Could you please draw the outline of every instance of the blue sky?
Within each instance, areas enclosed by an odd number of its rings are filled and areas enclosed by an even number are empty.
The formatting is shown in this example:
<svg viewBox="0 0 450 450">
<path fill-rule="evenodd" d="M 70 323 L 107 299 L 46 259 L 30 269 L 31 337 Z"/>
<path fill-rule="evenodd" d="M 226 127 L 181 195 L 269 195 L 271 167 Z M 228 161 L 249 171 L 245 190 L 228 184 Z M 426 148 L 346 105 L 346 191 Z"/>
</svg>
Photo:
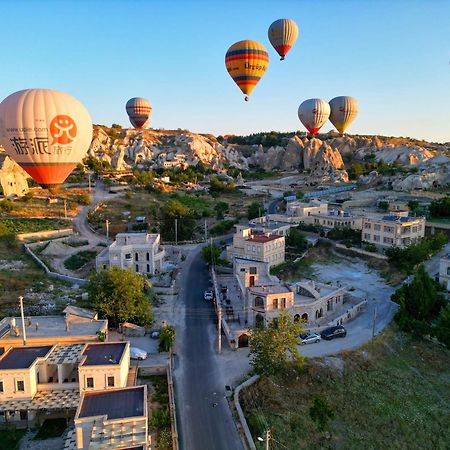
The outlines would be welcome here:
<svg viewBox="0 0 450 450">
<path fill-rule="evenodd" d="M 131 0 L 125 1 L 71 0 L 0 0 L 2 43 L 0 74 L 0 98 L 24 88 L 45 87 L 63 90 L 80 99 L 89 110 L 94 122 L 109 125 L 114 122 L 129 126 L 124 103 L 132 96 L 147 97 L 153 105 L 152 128 L 186 128 L 197 132 L 246 134 L 259 131 L 304 129 L 297 118 L 297 107 L 305 99 L 318 96 L 328 100 L 337 95 L 352 95 L 360 101 L 360 115 L 349 128 L 350 133 L 408 136 L 443 142 L 450 140 L 450 2 L 445 0 L 400 1 L 348 0 L 323 1 L 283 0 L 234 1 Z M 271 60 L 267 71 L 247 103 L 225 69 L 223 56 L 230 45 L 241 39 L 257 39 L 268 48 Z M 267 29 L 271 22 L 284 16 L 294 19 L 300 27 L 300 38 L 283 63 L 267 40 Z M 328 122 L 322 130 L 327 131 L 333 127 Z"/>
</svg>

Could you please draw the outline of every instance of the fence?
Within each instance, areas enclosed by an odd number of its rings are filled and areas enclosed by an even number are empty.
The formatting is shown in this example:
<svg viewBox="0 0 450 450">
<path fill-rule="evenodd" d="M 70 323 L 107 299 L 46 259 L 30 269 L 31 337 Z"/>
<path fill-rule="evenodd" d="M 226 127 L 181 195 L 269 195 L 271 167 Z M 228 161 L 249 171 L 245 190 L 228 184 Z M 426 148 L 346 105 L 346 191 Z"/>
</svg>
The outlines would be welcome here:
<svg viewBox="0 0 450 450">
<path fill-rule="evenodd" d="M 28 254 L 41 266 L 48 276 L 57 279 L 71 283 L 76 284 L 82 285 L 86 284 L 87 280 L 79 278 L 69 276 L 61 274 L 51 271 L 43 261 L 29 248 L 27 244 L 23 244 L 26 253 Z"/>
</svg>

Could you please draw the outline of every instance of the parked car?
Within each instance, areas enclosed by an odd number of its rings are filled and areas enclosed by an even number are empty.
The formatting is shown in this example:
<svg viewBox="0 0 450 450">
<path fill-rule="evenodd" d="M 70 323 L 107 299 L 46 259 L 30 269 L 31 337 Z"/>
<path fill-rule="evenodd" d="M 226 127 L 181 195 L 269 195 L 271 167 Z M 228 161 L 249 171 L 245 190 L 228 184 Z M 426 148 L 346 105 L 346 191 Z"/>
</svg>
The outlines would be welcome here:
<svg viewBox="0 0 450 450">
<path fill-rule="evenodd" d="M 151 332 L 151 338 L 156 339 L 158 339 L 160 335 L 160 331 L 156 330 L 155 330 Z"/>
<path fill-rule="evenodd" d="M 326 329 L 321 332 L 321 338 L 327 340 L 331 340 L 338 337 L 345 337 L 347 333 L 345 328 L 341 325 L 337 325 L 339 326 L 334 326 Z"/>
<path fill-rule="evenodd" d="M 317 333 L 313 332 L 307 332 L 309 333 L 302 334 L 300 337 L 301 344 L 317 343 L 321 340 L 321 336 Z"/>
<path fill-rule="evenodd" d="M 212 301 L 214 297 L 213 291 L 211 290 L 206 290 L 204 293 L 204 300 L 207 301 Z"/>
<path fill-rule="evenodd" d="M 136 347 L 131 347 L 130 350 L 130 358 L 136 360 L 145 360 L 147 357 L 147 352 L 144 350 L 140 349 Z"/>
</svg>

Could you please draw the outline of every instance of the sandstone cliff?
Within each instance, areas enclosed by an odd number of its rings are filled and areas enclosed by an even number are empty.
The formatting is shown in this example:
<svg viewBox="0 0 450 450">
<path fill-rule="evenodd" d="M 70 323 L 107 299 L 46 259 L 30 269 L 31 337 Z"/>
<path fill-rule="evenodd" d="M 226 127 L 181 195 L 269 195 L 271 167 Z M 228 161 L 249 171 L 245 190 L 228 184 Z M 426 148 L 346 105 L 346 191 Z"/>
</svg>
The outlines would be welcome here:
<svg viewBox="0 0 450 450">
<path fill-rule="evenodd" d="M 27 183 L 28 174 L 4 153 L 3 153 L 0 146 L 0 183 L 4 197 L 15 196 L 13 195 L 21 197 L 28 192 L 28 181 Z"/>
</svg>

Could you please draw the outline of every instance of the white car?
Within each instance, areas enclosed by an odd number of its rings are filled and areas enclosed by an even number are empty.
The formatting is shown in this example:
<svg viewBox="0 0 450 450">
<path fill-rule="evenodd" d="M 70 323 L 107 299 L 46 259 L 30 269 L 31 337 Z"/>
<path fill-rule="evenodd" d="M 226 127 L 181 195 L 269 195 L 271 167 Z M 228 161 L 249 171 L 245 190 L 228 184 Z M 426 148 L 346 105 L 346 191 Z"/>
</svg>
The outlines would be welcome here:
<svg viewBox="0 0 450 450">
<path fill-rule="evenodd" d="M 207 301 L 212 301 L 214 297 L 213 291 L 211 290 L 206 290 L 204 293 L 204 300 Z"/>
<path fill-rule="evenodd" d="M 136 360 L 145 360 L 147 357 L 147 352 L 144 350 L 140 349 L 136 347 L 131 347 L 130 350 L 130 358 Z"/>
<path fill-rule="evenodd" d="M 305 334 L 302 334 L 300 337 L 301 344 L 317 343 L 321 341 L 321 336 L 318 334 L 314 332 L 309 332 Z"/>
</svg>

